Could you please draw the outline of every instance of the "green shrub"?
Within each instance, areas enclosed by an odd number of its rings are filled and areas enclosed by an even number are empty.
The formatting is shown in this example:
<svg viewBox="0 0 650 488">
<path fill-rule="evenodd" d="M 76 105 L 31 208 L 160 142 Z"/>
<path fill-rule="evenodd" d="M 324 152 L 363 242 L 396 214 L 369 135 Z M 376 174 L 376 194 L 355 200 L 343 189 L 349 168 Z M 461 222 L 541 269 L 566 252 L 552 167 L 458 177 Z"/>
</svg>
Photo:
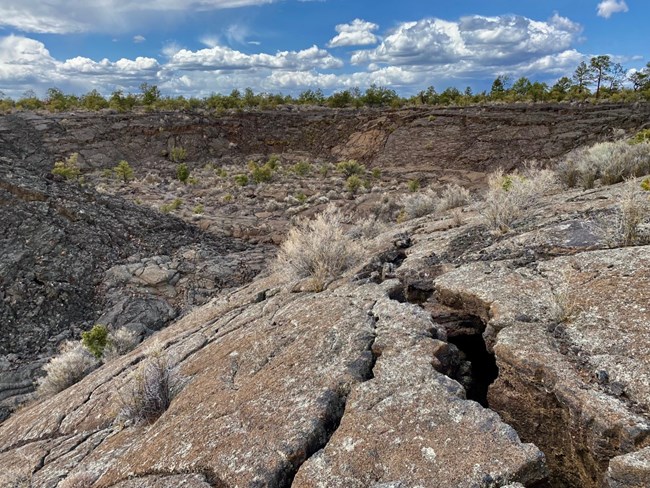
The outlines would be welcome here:
<svg viewBox="0 0 650 488">
<path fill-rule="evenodd" d="M 376 180 L 378 180 L 380 179 L 382 174 L 381 169 L 377 168 L 374 168 L 372 171 L 372 178 Z"/>
<path fill-rule="evenodd" d="M 113 174 L 113 169 L 109 168 L 105 168 L 102 172 L 102 176 L 107 179 L 109 179 L 113 177 L 114 173 Z"/>
<path fill-rule="evenodd" d="M 295 197 L 299 203 L 303 204 L 306 202 L 307 198 L 307 196 L 303 193 L 301 192 L 295 195 Z"/>
<path fill-rule="evenodd" d="M 413 193 L 418 191 L 420 188 L 420 181 L 417 179 L 412 179 L 407 182 L 407 186 L 409 191 Z"/>
<path fill-rule="evenodd" d="M 193 209 L 193 213 L 198 215 L 203 214 L 205 209 L 203 204 L 197 204 Z"/>
<path fill-rule="evenodd" d="M 181 207 L 183 203 L 182 199 L 178 198 L 175 198 L 171 203 L 162 205 L 160 209 L 164 213 L 169 213 L 176 210 Z"/>
<path fill-rule="evenodd" d="M 347 178 L 354 175 L 360 175 L 364 174 L 366 169 L 365 166 L 359 163 L 356 160 L 340 161 L 336 166 L 337 171 L 342 174 Z"/>
<path fill-rule="evenodd" d="M 252 180 L 257 184 L 265 182 L 271 181 L 273 173 L 273 167 L 266 162 L 262 167 L 253 161 L 248 161 L 248 167 L 250 171 Z"/>
<path fill-rule="evenodd" d="M 171 161 L 176 163 L 180 163 L 184 162 L 187 156 L 187 152 L 184 148 L 180 146 L 176 146 L 171 149 L 170 153 L 170 157 Z"/>
<path fill-rule="evenodd" d="M 237 185 L 242 187 L 248 185 L 249 181 L 248 175 L 244 174 L 239 174 L 234 176 L 234 180 Z"/>
<path fill-rule="evenodd" d="M 187 184 L 193 185 L 193 186 L 198 184 L 199 182 L 199 180 L 196 176 L 190 175 L 187 180 Z"/>
<path fill-rule="evenodd" d="M 134 173 L 133 169 L 126 160 L 121 160 L 113 169 L 114 174 L 119 178 L 121 178 L 124 183 L 128 183 L 129 180 L 133 179 Z"/>
<path fill-rule="evenodd" d="M 55 162 L 54 167 L 51 172 L 52 174 L 61 176 L 68 180 L 79 180 L 81 173 L 78 164 L 78 153 L 72 153 L 66 160 L 60 161 Z"/>
<path fill-rule="evenodd" d="M 108 333 L 108 329 L 103 325 L 97 324 L 89 331 L 82 332 L 82 340 L 81 338 L 82 345 L 99 360 L 102 356 L 107 343 Z"/>
<path fill-rule="evenodd" d="M 636 134 L 635 135 L 630 142 L 633 144 L 646 143 L 650 143 L 650 129 L 645 129 L 640 131 Z"/>
<path fill-rule="evenodd" d="M 222 178 L 226 178 L 228 177 L 228 173 L 225 169 L 221 168 L 219 169 L 215 169 L 215 175 L 218 177 Z"/>
<path fill-rule="evenodd" d="M 312 169 L 313 169 L 312 164 L 306 161 L 301 161 L 294 164 L 291 169 L 296 175 L 304 177 L 311 173 Z"/>
<path fill-rule="evenodd" d="M 280 162 L 280 158 L 277 154 L 272 154 L 269 158 L 265 164 L 265 166 L 267 166 L 272 169 L 271 170 L 275 171 L 277 169 Z"/>
<path fill-rule="evenodd" d="M 643 180 L 642 181 L 640 187 L 645 191 L 650 191 L 650 177 L 648 177 Z"/>
<path fill-rule="evenodd" d="M 501 180 L 500 185 L 503 191 L 509 191 L 513 188 L 514 182 L 514 175 L 508 174 L 503 176 Z"/>
<path fill-rule="evenodd" d="M 225 203 L 229 203 L 233 201 L 234 199 L 233 195 L 229 193 L 228 193 L 223 196 L 223 200 Z"/>
<path fill-rule="evenodd" d="M 363 180 L 356 175 L 352 175 L 347 178 L 346 183 L 346 189 L 353 194 L 356 194 L 359 189 L 362 185 L 363 184 Z"/>
<path fill-rule="evenodd" d="M 188 179 L 190 175 L 190 172 L 188 166 L 184 163 L 180 164 L 178 164 L 176 170 L 176 176 L 178 180 L 185 184 L 186 184 Z"/>
</svg>

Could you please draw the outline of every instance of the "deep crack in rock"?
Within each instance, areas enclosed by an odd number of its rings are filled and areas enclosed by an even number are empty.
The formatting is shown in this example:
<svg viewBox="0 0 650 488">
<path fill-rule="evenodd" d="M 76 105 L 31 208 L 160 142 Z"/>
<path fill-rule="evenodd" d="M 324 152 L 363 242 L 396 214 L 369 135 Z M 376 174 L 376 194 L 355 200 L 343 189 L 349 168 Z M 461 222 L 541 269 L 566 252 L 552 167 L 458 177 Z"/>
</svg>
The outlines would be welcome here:
<svg viewBox="0 0 650 488">
<path fill-rule="evenodd" d="M 478 402 L 485 408 L 489 408 L 488 395 L 488 387 L 497 379 L 499 372 L 494 354 L 489 353 L 482 335 L 484 327 L 478 320 L 474 322 L 461 321 L 459 325 L 463 331 L 476 331 L 472 333 L 464 333 L 448 336 L 448 342 L 458 347 L 460 363 L 455 379 L 463 385 L 468 399 Z M 477 321 L 480 327 L 472 329 L 471 325 L 477 325 Z"/>
</svg>

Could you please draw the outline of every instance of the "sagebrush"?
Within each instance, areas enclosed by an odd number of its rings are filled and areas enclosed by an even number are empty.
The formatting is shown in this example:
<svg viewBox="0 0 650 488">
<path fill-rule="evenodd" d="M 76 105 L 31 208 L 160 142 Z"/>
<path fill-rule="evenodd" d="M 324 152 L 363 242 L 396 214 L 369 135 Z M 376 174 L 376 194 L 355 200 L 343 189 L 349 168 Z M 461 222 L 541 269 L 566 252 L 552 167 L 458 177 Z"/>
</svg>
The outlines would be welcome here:
<svg viewBox="0 0 650 488">
<path fill-rule="evenodd" d="M 434 213 L 439 202 L 439 198 L 433 190 L 427 189 L 426 191 L 407 194 L 402 197 L 399 203 L 400 203 L 401 211 L 398 219 L 400 222 L 420 217 Z"/>
<path fill-rule="evenodd" d="M 103 351 L 103 359 L 107 362 L 115 359 L 127 353 L 136 347 L 140 340 L 139 335 L 133 331 L 124 327 L 111 331 L 108 335 L 106 345 Z"/>
<path fill-rule="evenodd" d="M 643 243 L 647 240 L 647 236 L 642 235 L 642 224 L 646 223 L 650 215 L 650 203 L 646 192 L 636 180 L 629 180 L 624 184 L 618 203 L 619 216 L 618 221 L 618 229 L 620 244 L 624 246 L 628 246 Z"/>
<path fill-rule="evenodd" d="M 479 211 L 485 223 L 490 229 L 500 232 L 507 232 L 519 220 L 528 214 L 531 209 L 539 202 L 540 197 L 552 191 L 556 185 L 556 175 L 552 170 L 538 168 L 533 165 L 526 165 L 522 171 L 509 174 L 505 174 L 501 168 L 488 175 L 488 187 L 485 197 L 485 201 L 480 204 Z"/>
<path fill-rule="evenodd" d="M 447 184 L 443 189 L 439 200 L 436 206 L 436 211 L 440 212 L 464 206 L 470 203 L 471 197 L 469 190 L 457 184 L 453 183 L 454 184 Z"/>
<path fill-rule="evenodd" d="M 611 185 L 622 182 L 626 179 L 650 174 L 650 143 L 642 142 L 633 145 L 626 141 L 598 143 L 588 148 L 579 149 L 574 151 L 558 164 L 556 171 L 562 183 L 569 188 L 579 186 L 585 189 L 592 189 L 598 180 L 603 185 Z"/>
<path fill-rule="evenodd" d="M 38 384 L 37 391 L 40 396 L 50 396 L 66 389 L 79 381 L 99 365 L 98 360 L 79 342 L 74 342 L 68 341 L 61 347 L 59 355 L 52 358 L 43 368 L 46 375 L 38 380 Z"/>
<path fill-rule="evenodd" d="M 335 207 L 330 205 L 313 220 L 300 219 L 290 230 L 287 238 L 281 246 L 275 264 L 275 269 L 283 275 L 289 281 L 307 278 L 313 279 L 316 287 L 321 289 L 325 286 L 326 282 L 339 277 L 346 271 L 356 265 L 365 255 L 363 248 L 350 236 L 345 234 L 342 213 Z"/>
</svg>

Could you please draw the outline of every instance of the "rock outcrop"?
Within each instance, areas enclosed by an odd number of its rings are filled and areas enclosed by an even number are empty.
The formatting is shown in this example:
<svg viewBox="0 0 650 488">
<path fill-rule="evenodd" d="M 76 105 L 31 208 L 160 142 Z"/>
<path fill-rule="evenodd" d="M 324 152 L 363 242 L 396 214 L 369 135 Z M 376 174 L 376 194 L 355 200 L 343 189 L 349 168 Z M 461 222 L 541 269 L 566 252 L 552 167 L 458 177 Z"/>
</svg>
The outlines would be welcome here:
<svg viewBox="0 0 650 488">
<path fill-rule="evenodd" d="M 507 235 L 491 235 L 470 210 L 462 215 L 466 223 L 457 228 L 448 216 L 406 222 L 368 244 L 374 257 L 321 293 L 291 292 L 274 274 L 218 297 L 146 340 L 137 350 L 97 370 L 68 390 L 19 410 L 0 426 L 0 464 L 11 467 L 6 476 L 31 480 L 34 486 L 54 487 L 67 478 L 91 476 L 96 486 L 164 486 L 181 481 L 192 486 L 346 487 L 425 486 L 494 487 L 640 487 L 648 484 L 649 421 L 646 359 L 649 247 L 611 248 L 615 235 L 608 235 L 620 188 L 615 186 L 590 192 L 559 193 L 546 199 Z M 164 351 L 189 380 L 166 412 L 151 425 L 132 424 L 119 418 L 121 399 L 142 360 L 153 351 Z"/>
<path fill-rule="evenodd" d="M 388 297 L 400 284 L 396 279 L 382 284 L 345 285 L 321 294 L 281 292 L 270 278 L 213 301 L 145 342 L 138 351 L 102 368 L 60 395 L 27 408 L 7 420 L 0 428 L 0 461 L 15 478 L 26 477 L 36 486 L 54 487 L 63 478 L 91 474 L 97 486 L 118 486 L 130 479 L 140 487 L 160 485 L 157 477 L 191 473 L 213 486 L 412 486 L 422 483 L 433 486 L 502 486 L 519 480 L 529 486 L 548 477 L 543 454 L 531 444 L 521 444 L 516 433 L 494 413 L 467 399 L 460 385 L 435 369 L 445 369 L 446 344 L 431 333 L 436 328 L 429 315 L 414 305 L 400 303 Z M 120 395 L 146 351 L 156 348 L 172 357 L 191 380 L 170 407 L 152 426 L 123 425 L 118 418 Z"/>
<path fill-rule="evenodd" d="M 130 326 L 142 334 L 161 328 L 190 306 L 204 303 L 217 291 L 246 283 L 263 268 L 269 248 L 258 247 L 233 239 L 212 237 L 177 219 L 125 201 L 120 198 L 104 196 L 78 185 L 39 177 L 25 168 L 22 160 L 2 158 L 0 164 L 0 319 L 0 406 L 10 406 L 33 389 L 33 381 L 43 363 L 55 352 L 58 344 L 67 339 L 78 338 L 80 331 L 89 329 L 98 319 L 107 326 Z M 134 270 L 132 276 L 125 269 Z"/>
<path fill-rule="evenodd" d="M 138 169 L 159 165 L 169 154 L 173 147 L 182 146 L 187 150 L 189 162 L 245 161 L 254 155 L 283 154 L 310 159 L 339 160 L 353 158 L 378 167 L 391 174 L 447 179 L 455 172 L 483 174 L 499 166 L 510 169 L 528 160 L 550 161 L 577 147 L 612 138 L 641 129 L 650 117 L 650 107 L 646 104 L 631 105 L 627 104 L 570 105 L 566 104 L 515 104 L 479 107 L 417 108 L 398 110 L 362 110 L 304 109 L 246 112 L 221 114 L 171 113 L 124 114 L 116 113 L 82 113 L 46 114 L 20 113 L 0 116 L 0 143 L 6 152 L 40 154 L 40 161 L 33 164 L 44 174 L 50 170 L 54 161 L 78 152 L 87 169 L 112 168 L 120 159 L 126 159 Z"/>
<path fill-rule="evenodd" d="M 619 233 L 621 185 L 555 193 L 540 199 L 502 235 L 489 232 L 480 217 L 480 205 L 396 224 L 365 244 L 367 260 L 316 294 L 271 272 L 253 278 L 269 255 L 268 248 L 208 235 L 177 219 L 46 177 L 53 159 L 79 150 L 82 133 L 88 167 L 127 157 L 141 165 L 154 164 L 162 151 L 180 144 L 207 156 L 241 158 L 254 152 L 306 152 L 325 158 L 356 157 L 402 173 L 432 171 L 435 154 L 441 172 L 472 166 L 480 173 L 498 164 L 513 165 L 533 152 L 549 160 L 578 144 L 648 124 L 648 106 L 539 106 L 371 112 L 253 113 L 219 119 L 187 114 L 10 115 L 0 119 L 0 135 L 7 151 L 0 161 L 0 203 L 3 207 L 0 270 L 3 329 L 7 345 L 0 366 L 13 375 L 9 384 L 27 386 L 56 343 L 77 333 L 72 323 L 91 325 L 95 319 L 150 335 L 133 351 L 108 362 L 56 396 L 34 400 L 0 423 L 0 485 L 56 488 L 76 482 L 99 488 L 236 487 L 394 487 L 441 486 L 493 488 L 638 488 L 650 485 L 650 364 L 647 359 L 650 287 L 650 245 L 622 247 Z M 184 376 L 183 387 L 163 413 L 149 424 L 137 423 L 123 414 L 123 405 L 143 363 L 152 356 L 165 358 Z M 424 139 L 447 133 L 436 150 L 407 142 L 411 135 Z M 18 371 L 13 347 L 33 351 Z M 423 156 L 412 169 L 404 161 Z M 9 396 L 28 391 L 10 387 Z M 582 120 L 568 130 L 572 116 Z M 3 129 L 14 124 L 17 136 Z"/>
</svg>

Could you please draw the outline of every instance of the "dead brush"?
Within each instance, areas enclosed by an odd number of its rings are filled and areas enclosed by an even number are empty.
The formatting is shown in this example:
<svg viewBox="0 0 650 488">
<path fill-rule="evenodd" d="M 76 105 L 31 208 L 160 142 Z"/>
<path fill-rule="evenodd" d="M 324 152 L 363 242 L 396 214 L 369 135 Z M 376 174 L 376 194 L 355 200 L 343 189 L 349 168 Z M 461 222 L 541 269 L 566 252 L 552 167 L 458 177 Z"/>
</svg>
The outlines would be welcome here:
<svg viewBox="0 0 650 488">
<path fill-rule="evenodd" d="M 618 240 L 622 246 L 629 246 L 641 243 L 647 241 L 647 236 L 643 235 L 642 228 L 642 224 L 646 223 L 650 215 L 650 203 L 648 200 L 648 192 L 644 191 L 637 180 L 633 179 L 626 182 L 623 187 L 618 204 Z"/>
<path fill-rule="evenodd" d="M 151 424 L 163 414 L 169 407 L 172 401 L 187 383 L 187 378 L 180 373 L 178 368 L 170 359 L 166 353 L 157 350 L 143 360 L 123 392 L 119 393 L 122 405 L 120 417 L 129 420 L 133 420 L 137 423 L 144 422 Z"/>
<path fill-rule="evenodd" d="M 471 197 L 469 190 L 455 183 L 454 184 L 446 184 L 441 193 L 440 198 L 436 206 L 436 212 L 441 213 L 451 209 L 453 209 L 464 206 L 470 203 Z"/>
</svg>

